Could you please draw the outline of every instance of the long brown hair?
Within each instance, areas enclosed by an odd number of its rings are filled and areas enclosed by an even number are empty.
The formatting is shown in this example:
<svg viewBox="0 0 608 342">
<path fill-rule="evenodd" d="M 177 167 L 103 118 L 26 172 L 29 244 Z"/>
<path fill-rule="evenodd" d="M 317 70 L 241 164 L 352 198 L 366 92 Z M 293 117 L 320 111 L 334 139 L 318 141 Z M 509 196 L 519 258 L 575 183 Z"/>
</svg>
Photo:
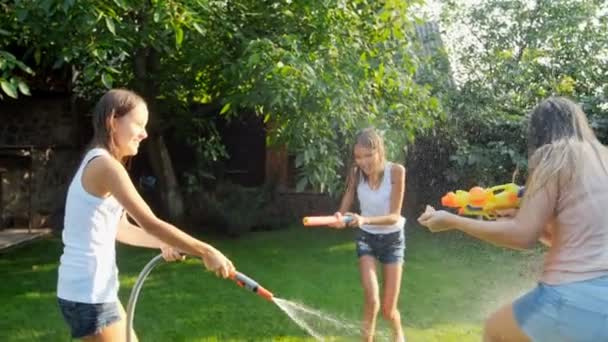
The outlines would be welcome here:
<svg viewBox="0 0 608 342">
<path fill-rule="evenodd" d="M 580 176 L 580 172 L 585 163 L 585 156 L 589 156 L 589 152 L 598 159 L 604 170 L 608 174 L 607 162 L 608 158 L 608 149 L 600 143 L 589 124 L 585 114 L 580 106 L 565 97 L 551 97 L 541 102 L 532 112 L 530 116 L 528 130 L 528 149 L 530 174 L 526 190 L 526 194 L 532 193 L 543 187 L 551 179 L 559 175 L 559 179 L 568 180 Z"/>
<path fill-rule="evenodd" d="M 114 128 L 112 124 L 112 119 L 121 117 L 127 114 L 138 105 L 145 102 L 142 97 L 132 91 L 124 89 L 113 89 L 106 92 L 97 103 L 93 112 L 92 123 L 94 131 L 94 135 L 90 144 L 89 149 L 99 146 L 108 150 L 116 159 L 120 159 L 118 148 L 113 138 Z M 123 160 L 119 160 L 124 164 L 126 161 L 124 157 Z"/>
<path fill-rule="evenodd" d="M 347 190 L 352 187 L 356 187 L 357 184 L 362 181 L 367 182 L 369 177 L 356 165 L 354 154 L 354 147 L 357 145 L 371 150 L 377 152 L 381 159 L 381 165 L 384 165 L 386 161 L 384 143 L 382 136 L 377 131 L 374 127 L 369 127 L 358 132 L 355 138 L 355 142 L 351 150 L 351 157 L 352 159 L 348 170 L 347 181 Z M 384 176 L 384 171 L 382 171 L 380 177 L 380 183 Z"/>
</svg>

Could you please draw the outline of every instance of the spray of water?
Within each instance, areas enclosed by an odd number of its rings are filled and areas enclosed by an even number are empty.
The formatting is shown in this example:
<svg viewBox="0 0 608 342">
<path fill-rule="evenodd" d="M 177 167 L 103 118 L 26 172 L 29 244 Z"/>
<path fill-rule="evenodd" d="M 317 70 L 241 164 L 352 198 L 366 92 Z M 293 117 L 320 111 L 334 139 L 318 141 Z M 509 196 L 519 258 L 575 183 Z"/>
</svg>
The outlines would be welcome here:
<svg viewBox="0 0 608 342">
<path fill-rule="evenodd" d="M 319 341 L 356 340 L 359 335 L 360 329 L 358 325 L 343 319 L 338 318 L 329 314 L 311 308 L 299 303 L 275 297 L 273 300 L 278 307 L 290 317 L 293 321 L 310 335 Z M 384 340 L 389 336 L 386 333 L 376 334 Z"/>
<path fill-rule="evenodd" d="M 282 299 L 278 298 L 274 298 L 274 301 L 280 309 L 288 315 L 295 323 L 306 331 L 309 335 L 313 337 L 319 341 L 323 341 L 323 336 L 307 323 L 308 322 L 297 314 L 299 305 L 295 303 Z"/>
</svg>

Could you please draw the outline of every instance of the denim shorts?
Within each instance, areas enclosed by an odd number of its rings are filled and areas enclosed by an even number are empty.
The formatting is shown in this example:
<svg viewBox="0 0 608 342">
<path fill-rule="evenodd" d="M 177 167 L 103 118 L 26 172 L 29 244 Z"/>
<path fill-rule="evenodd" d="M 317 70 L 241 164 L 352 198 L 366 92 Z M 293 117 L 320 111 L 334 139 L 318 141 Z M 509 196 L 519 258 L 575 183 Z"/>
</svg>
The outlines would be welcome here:
<svg viewBox="0 0 608 342">
<path fill-rule="evenodd" d="M 70 327 L 72 338 L 80 338 L 99 333 L 104 328 L 112 324 L 121 320 L 121 314 L 118 302 L 94 304 L 75 302 L 58 298 L 58 303 L 65 320 Z"/>
<path fill-rule="evenodd" d="M 405 234 L 403 229 L 397 232 L 382 234 L 372 234 L 359 228 L 356 239 L 356 251 L 359 258 L 364 255 L 369 255 L 375 257 L 380 262 L 384 264 L 403 262 L 405 257 Z"/>
<path fill-rule="evenodd" d="M 537 287 L 515 301 L 513 305 L 514 316 L 521 329 L 529 336 L 532 341 L 569 342 L 591 342 L 608 341 L 608 275 L 583 281 L 557 285 L 548 285 L 540 282 Z"/>
</svg>

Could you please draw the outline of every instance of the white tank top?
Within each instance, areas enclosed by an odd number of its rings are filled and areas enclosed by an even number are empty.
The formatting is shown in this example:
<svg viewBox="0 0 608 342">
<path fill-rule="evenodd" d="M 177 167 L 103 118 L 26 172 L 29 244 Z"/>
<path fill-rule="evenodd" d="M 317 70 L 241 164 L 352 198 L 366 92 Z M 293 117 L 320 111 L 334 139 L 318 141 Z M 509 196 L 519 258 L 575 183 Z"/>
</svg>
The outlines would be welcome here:
<svg viewBox="0 0 608 342">
<path fill-rule="evenodd" d="M 118 272 L 115 260 L 115 242 L 119 221 L 124 210 L 112 195 L 106 198 L 100 198 L 90 194 L 82 187 L 82 176 L 84 168 L 93 158 L 103 155 L 110 155 L 107 150 L 100 148 L 94 148 L 86 154 L 68 189 L 62 237 L 64 248 L 60 261 L 58 275 L 57 296 L 62 299 L 85 303 L 103 303 L 114 302 L 118 300 Z"/>
<path fill-rule="evenodd" d="M 385 166 L 383 179 L 378 189 L 374 190 L 370 188 L 369 183 L 362 179 L 358 182 L 357 191 L 362 216 L 384 216 L 390 214 L 391 189 L 392 191 L 391 177 L 392 163 L 387 162 Z M 406 221 L 404 217 L 400 216 L 399 220 L 394 225 L 361 225 L 361 229 L 372 234 L 384 234 L 396 232 L 402 230 Z"/>
</svg>

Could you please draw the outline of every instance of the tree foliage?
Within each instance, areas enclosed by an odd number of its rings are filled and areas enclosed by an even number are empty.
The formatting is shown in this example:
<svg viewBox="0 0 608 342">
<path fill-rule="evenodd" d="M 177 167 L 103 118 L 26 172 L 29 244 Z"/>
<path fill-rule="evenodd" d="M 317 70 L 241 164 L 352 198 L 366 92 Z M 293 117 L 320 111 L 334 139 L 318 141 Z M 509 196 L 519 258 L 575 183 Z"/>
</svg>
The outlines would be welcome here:
<svg viewBox="0 0 608 342">
<path fill-rule="evenodd" d="M 430 96 L 429 88 L 415 83 L 415 75 L 418 65 L 415 36 L 412 29 L 414 22 L 409 15 L 409 5 L 403 1 L 366 2 L 321 1 L 323 2 L 277 3 L 268 25 L 275 28 L 271 33 L 245 40 L 241 57 L 233 68 L 229 69 L 227 78 L 236 81 L 225 100 L 229 104 L 255 108 L 272 126 L 271 143 L 286 143 L 289 149 L 297 154 L 296 164 L 302 171 L 298 186 L 301 190 L 309 182 L 319 189 L 332 191 L 342 186 L 337 175 L 348 159 L 354 132 L 361 127 L 373 125 L 384 131 L 393 158 L 403 158 L 402 149 L 406 142 L 413 140 L 416 132 L 433 124 L 433 118 L 438 111 L 438 101 Z"/>
<path fill-rule="evenodd" d="M 608 137 L 608 87 L 605 82 L 608 72 L 608 7 L 604 1 L 572 0 L 547 0 L 525 1 L 484 0 L 474 6 L 461 6 L 456 0 L 444 3 L 443 22 L 444 27 L 468 27 L 464 35 L 454 40 L 452 52 L 459 71 L 459 88 L 451 94 L 448 106 L 451 113 L 450 122 L 458 146 L 449 175 L 454 179 L 471 177 L 485 183 L 504 182 L 515 168 L 526 168 L 525 128 L 525 115 L 541 100 L 552 95 L 567 96 L 581 102 L 602 141 L 606 142 Z"/>
<path fill-rule="evenodd" d="M 69 68 L 74 92 L 80 96 L 94 98 L 104 89 L 116 86 L 132 87 L 154 98 L 155 124 L 161 131 L 170 127 L 184 131 L 184 139 L 196 144 L 205 158 L 222 158 L 225 154 L 211 119 L 191 113 L 192 104 L 200 103 L 214 105 L 220 115 L 236 120 L 243 109 L 254 109 L 269 126 L 268 144 L 286 144 L 291 152 L 297 155 L 296 165 L 301 170 L 299 188 L 303 189 L 309 184 L 322 191 L 334 191 L 341 186 L 340 174 L 356 129 L 373 125 L 385 132 L 389 149 L 395 157 L 401 157 L 402 146 L 420 131 L 431 126 L 439 111 L 439 102 L 430 95 L 429 87 L 415 82 L 415 74 L 419 64 L 413 27 L 416 20 L 411 13 L 412 2 L 389 0 L 379 2 L 363 0 L 267 1 L 250 0 L 236 1 L 190 0 L 176 1 L 144 0 L 97 0 L 87 1 L 61 0 L 15 1 L 4 3 L 0 19 L 1 49 L 24 48 L 25 52 L 17 57 L 35 70 Z M 13 96 L 15 85 L 23 90 L 11 67 L 4 64 L 0 67 L 4 92 Z M 30 70 L 18 60 L 14 65 Z"/>
</svg>

